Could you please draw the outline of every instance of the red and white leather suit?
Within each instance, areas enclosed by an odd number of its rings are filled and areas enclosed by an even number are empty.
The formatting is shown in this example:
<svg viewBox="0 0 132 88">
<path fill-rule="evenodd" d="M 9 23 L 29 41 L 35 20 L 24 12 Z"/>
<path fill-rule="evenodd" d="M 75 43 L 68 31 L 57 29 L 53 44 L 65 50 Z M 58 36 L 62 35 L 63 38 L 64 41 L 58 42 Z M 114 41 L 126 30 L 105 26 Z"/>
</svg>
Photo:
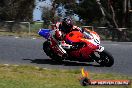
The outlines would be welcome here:
<svg viewBox="0 0 132 88">
<path fill-rule="evenodd" d="M 59 42 L 59 43 L 63 49 L 71 49 L 72 47 L 72 45 L 66 43 L 65 40 L 65 35 L 68 34 L 63 31 L 62 31 L 61 27 L 62 29 L 63 27 L 61 22 L 57 22 L 55 26 L 56 30 L 55 28 L 56 32 L 55 30 L 55 35 L 57 39 Z M 79 27 L 75 26 L 74 26 L 70 29 L 68 30 L 71 30 L 67 33 L 70 33 L 72 31 L 80 31 L 81 33 L 81 29 Z M 65 50 L 65 52 L 66 52 L 66 51 Z"/>
</svg>

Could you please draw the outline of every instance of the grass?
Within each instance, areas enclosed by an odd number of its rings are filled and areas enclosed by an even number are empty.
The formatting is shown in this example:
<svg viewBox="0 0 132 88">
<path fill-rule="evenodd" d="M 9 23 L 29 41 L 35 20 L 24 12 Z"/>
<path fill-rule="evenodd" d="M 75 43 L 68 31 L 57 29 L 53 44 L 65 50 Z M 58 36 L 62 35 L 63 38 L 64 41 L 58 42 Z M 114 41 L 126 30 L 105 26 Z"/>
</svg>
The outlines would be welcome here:
<svg viewBox="0 0 132 88">
<path fill-rule="evenodd" d="M 0 88 L 84 88 L 84 87 L 80 85 L 79 79 L 81 76 L 80 68 L 79 70 L 57 70 L 45 69 L 37 67 L 29 66 L 10 66 L 0 65 Z M 94 73 L 90 73 L 90 78 L 93 79 L 132 79 L 132 77 L 125 76 L 121 75 L 111 74 L 104 74 L 98 73 L 100 74 Z M 132 85 L 128 85 L 130 86 L 88 86 L 88 88 L 132 88 Z"/>
<path fill-rule="evenodd" d="M 39 37 L 39 35 L 37 34 L 40 28 L 42 28 L 43 23 L 36 23 L 38 22 L 35 23 L 30 25 L 30 36 L 29 33 L 29 28 L 27 24 L 23 24 L 19 25 L 18 29 L 15 25 L 14 27 L 13 25 L 12 30 L 14 32 L 10 32 L 8 26 L 7 28 L 3 27 L 0 27 L 0 36 L 12 36 L 25 37 Z"/>
<path fill-rule="evenodd" d="M 36 32 L 32 32 L 31 31 L 30 36 L 28 32 L 18 32 L 20 33 L 16 32 L 0 32 L 0 36 L 11 36 L 24 37 L 34 37 L 39 38 L 40 37 L 39 34 L 36 33 L 38 32 L 34 33 Z"/>
</svg>

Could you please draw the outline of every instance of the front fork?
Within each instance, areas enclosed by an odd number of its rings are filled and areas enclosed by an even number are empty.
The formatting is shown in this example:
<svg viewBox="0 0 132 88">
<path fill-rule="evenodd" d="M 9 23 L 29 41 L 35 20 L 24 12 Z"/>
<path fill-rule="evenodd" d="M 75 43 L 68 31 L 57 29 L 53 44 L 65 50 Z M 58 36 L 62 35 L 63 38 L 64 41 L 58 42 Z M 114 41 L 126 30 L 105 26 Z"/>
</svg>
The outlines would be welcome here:
<svg viewBox="0 0 132 88">
<path fill-rule="evenodd" d="M 104 47 L 100 45 L 99 44 L 99 48 L 95 50 L 97 51 L 95 52 L 100 52 L 104 51 Z"/>
<path fill-rule="evenodd" d="M 102 62 L 101 58 L 100 53 L 104 51 L 104 47 L 100 45 L 99 46 L 98 50 L 97 48 L 93 55 L 94 59 L 97 63 L 101 63 Z"/>
</svg>

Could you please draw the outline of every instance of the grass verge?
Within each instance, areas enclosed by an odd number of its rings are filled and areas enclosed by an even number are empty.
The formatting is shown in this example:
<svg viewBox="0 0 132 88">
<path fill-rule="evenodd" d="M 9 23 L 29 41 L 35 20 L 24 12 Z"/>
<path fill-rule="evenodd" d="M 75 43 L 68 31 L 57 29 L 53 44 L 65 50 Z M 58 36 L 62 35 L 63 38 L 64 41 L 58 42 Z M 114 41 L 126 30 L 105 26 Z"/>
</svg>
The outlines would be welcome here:
<svg viewBox="0 0 132 88">
<path fill-rule="evenodd" d="M 79 79 L 81 76 L 80 68 L 79 70 L 56 70 L 46 69 L 30 66 L 10 66 L 0 65 L 0 88 L 85 88 L 79 84 Z M 121 75 L 111 74 L 104 74 L 98 73 L 100 74 L 94 73 L 90 73 L 91 80 L 92 79 L 127 79 L 131 80 L 132 78 L 132 77 L 125 76 Z M 88 86 L 88 88 L 132 88 L 132 85 L 127 85 L 129 86 Z"/>
<path fill-rule="evenodd" d="M 40 38 L 42 37 L 40 36 L 39 35 L 39 34 L 31 32 L 29 36 L 29 33 L 25 32 L 19 32 L 21 33 L 13 32 L 0 32 L 0 36 L 12 36 L 25 38 L 29 37 L 33 38 L 31 37 Z"/>
</svg>

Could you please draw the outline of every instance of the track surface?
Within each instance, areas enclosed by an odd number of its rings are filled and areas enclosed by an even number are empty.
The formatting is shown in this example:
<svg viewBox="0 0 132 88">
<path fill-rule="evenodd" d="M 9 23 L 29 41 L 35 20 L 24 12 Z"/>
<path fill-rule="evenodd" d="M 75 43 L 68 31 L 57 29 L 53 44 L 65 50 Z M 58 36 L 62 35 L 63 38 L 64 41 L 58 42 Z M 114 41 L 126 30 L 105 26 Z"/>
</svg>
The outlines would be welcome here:
<svg viewBox="0 0 132 88">
<path fill-rule="evenodd" d="M 7 37 L 2 37 L 1 35 L 0 40 L 0 64 L 12 64 L 29 65 L 33 65 L 45 68 L 54 69 L 81 69 L 82 67 L 86 67 L 84 68 L 89 70 L 87 71 L 106 73 L 117 73 L 129 75 L 132 75 L 132 42 L 109 42 L 103 41 L 102 44 L 105 48 L 107 50 L 112 54 L 115 59 L 115 64 L 111 67 L 99 67 L 97 63 L 87 63 L 89 64 L 82 63 L 78 63 L 65 61 L 65 62 L 61 64 L 55 63 L 54 62 L 50 60 L 50 58 L 46 56 L 42 49 L 42 45 L 44 40 L 42 39 L 21 38 Z"/>
</svg>

